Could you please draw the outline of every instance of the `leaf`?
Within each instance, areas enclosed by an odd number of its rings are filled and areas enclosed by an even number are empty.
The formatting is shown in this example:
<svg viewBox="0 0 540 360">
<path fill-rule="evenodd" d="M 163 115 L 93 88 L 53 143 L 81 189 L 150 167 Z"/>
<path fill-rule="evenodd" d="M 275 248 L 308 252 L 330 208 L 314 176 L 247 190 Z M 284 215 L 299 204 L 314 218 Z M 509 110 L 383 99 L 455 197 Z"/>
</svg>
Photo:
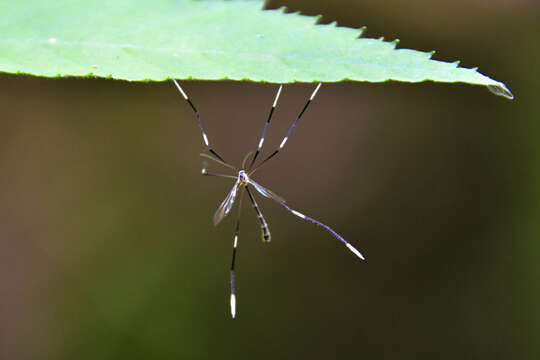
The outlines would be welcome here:
<svg viewBox="0 0 540 360">
<path fill-rule="evenodd" d="M 432 53 L 421 52 L 407 49 L 395 49 L 397 42 L 386 42 L 381 39 L 358 38 L 363 30 L 327 25 L 314 25 L 319 18 L 301 15 L 297 13 L 286 14 L 283 9 L 262 11 L 262 1 L 123 0 L 97 0 L 93 1 L 59 0 L 52 2 L 40 0 L 4 1 L 0 4 L 3 20 L 0 26 L 0 71 L 49 77 L 58 76 L 91 76 L 130 80 L 165 80 L 170 78 L 212 80 L 223 79 L 261 81 L 279 83 L 323 81 L 332 82 L 347 80 L 378 82 L 390 80 L 417 82 L 428 80 L 443 82 L 460 82 L 485 85 L 495 93 L 510 98 L 514 97 L 504 84 L 481 74 L 474 69 L 459 68 L 457 64 L 431 60 Z"/>
</svg>

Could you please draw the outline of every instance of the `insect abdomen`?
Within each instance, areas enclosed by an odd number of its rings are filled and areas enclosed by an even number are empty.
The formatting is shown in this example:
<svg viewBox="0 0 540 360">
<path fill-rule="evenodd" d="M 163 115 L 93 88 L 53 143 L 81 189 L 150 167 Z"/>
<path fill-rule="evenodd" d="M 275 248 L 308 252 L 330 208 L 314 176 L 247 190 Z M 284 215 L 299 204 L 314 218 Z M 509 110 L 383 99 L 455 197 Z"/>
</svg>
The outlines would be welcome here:
<svg viewBox="0 0 540 360">
<path fill-rule="evenodd" d="M 271 240 L 271 235 L 267 225 L 262 227 L 262 241 L 265 242 L 270 242 Z"/>
</svg>

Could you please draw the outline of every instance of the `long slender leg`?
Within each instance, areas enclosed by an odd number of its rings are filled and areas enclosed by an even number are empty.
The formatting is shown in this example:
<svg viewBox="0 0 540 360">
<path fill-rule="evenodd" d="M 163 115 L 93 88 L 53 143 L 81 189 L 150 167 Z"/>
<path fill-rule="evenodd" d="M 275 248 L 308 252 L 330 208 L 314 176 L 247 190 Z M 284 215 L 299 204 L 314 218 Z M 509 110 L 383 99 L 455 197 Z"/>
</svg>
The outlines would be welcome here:
<svg viewBox="0 0 540 360">
<path fill-rule="evenodd" d="M 213 161 L 221 165 L 229 168 L 236 172 L 238 171 L 237 168 L 214 157 L 205 153 L 200 153 L 200 156 Z"/>
<path fill-rule="evenodd" d="M 264 141 L 272 116 L 277 104 L 283 86 L 281 85 L 280 85 L 271 109 L 266 122 L 261 138 L 258 145 L 258 148 L 253 158 L 249 167 L 250 170 L 252 167 L 263 146 Z"/>
<path fill-rule="evenodd" d="M 223 162 L 226 163 L 225 160 L 212 149 L 209 144 L 208 138 L 204 129 L 200 115 L 198 111 L 187 95 L 182 88 L 175 79 L 172 79 L 177 88 L 184 98 L 188 103 L 194 112 L 197 118 L 199 126 L 201 130 L 203 139 L 205 144 L 209 151 L 211 153 Z"/>
<path fill-rule="evenodd" d="M 208 172 L 206 168 L 207 165 L 206 162 L 203 162 L 203 167 L 201 171 L 202 176 L 206 176 L 222 177 L 226 178 L 237 179 L 237 176 L 235 176 L 224 174 Z"/>
<path fill-rule="evenodd" d="M 296 119 L 293 123 L 289 130 L 287 134 L 283 139 L 278 148 L 261 162 L 255 169 L 250 172 L 250 176 L 252 174 L 265 163 L 270 159 L 276 155 L 285 145 L 288 139 L 295 127 L 298 122 L 316 95 L 322 84 L 323 83 L 319 83 L 306 103 Z"/>
<path fill-rule="evenodd" d="M 267 224 L 254 198 L 248 186 L 246 186 L 246 192 L 247 192 L 251 202 L 261 224 L 262 236 L 263 243 L 264 242 L 270 242 L 271 238 L 271 235 Z"/>
<path fill-rule="evenodd" d="M 243 192 L 241 192 L 239 202 L 239 207 L 236 225 L 233 246 L 231 266 L 230 273 L 230 282 L 231 290 L 230 301 L 230 305 L 231 315 L 234 319 L 236 315 L 236 304 L 235 281 L 235 266 L 236 254 L 238 242 L 240 222 L 241 206 L 242 204 Z"/>
<path fill-rule="evenodd" d="M 245 156 L 242 162 L 242 166 L 241 169 L 245 169 L 245 164 L 247 160 L 251 155 L 254 152 L 250 151 L 245 155 Z"/>
<path fill-rule="evenodd" d="M 330 232 L 333 236 L 343 243 L 347 248 L 361 259 L 365 260 L 364 256 L 354 247 L 349 243 L 341 236 L 328 226 L 299 212 L 290 208 L 284 202 L 279 203 L 288 211 L 297 216 L 303 219 L 323 228 Z"/>
<path fill-rule="evenodd" d="M 203 168 L 202 171 L 202 175 L 205 176 L 223 177 L 226 178 L 237 179 L 237 177 L 229 175 L 207 172 L 206 169 Z"/>
</svg>

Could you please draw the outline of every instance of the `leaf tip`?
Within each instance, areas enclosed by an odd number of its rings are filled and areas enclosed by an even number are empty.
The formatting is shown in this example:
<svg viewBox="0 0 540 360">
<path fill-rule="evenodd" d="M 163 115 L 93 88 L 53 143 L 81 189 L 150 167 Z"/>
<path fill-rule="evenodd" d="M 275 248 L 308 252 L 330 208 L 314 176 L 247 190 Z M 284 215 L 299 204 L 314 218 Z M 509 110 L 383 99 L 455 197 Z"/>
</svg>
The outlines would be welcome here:
<svg viewBox="0 0 540 360">
<path fill-rule="evenodd" d="M 499 83 L 496 85 L 487 85 L 487 88 L 494 94 L 500 96 L 502 96 L 508 99 L 513 100 L 514 96 L 510 90 L 508 89 L 504 83 Z"/>
<path fill-rule="evenodd" d="M 358 38 L 362 37 L 367 29 L 367 26 L 361 26 L 363 27 L 359 28 L 359 31 Z"/>
</svg>

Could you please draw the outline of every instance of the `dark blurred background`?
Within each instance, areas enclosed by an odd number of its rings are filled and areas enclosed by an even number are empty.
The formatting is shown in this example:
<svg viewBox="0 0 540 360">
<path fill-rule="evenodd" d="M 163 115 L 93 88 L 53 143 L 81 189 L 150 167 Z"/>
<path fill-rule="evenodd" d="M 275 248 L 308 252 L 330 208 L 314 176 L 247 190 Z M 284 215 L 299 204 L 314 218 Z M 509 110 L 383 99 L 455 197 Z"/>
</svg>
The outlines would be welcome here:
<svg viewBox="0 0 540 360">
<path fill-rule="evenodd" d="M 539 358 L 540 352 L 539 226 L 540 198 L 539 10 L 537 1 L 348 1 L 319 2 L 299 0 L 268 2 L 268 9 L 284 5 L 309 15 L 324 14 L 324 21 L 352 27 L 368 26 L 365 37 L 401 38 L 400 47 L 436 51 L 435 59 L 461 62 L 466 67 L 479 66 L 481 72 L 506 83 L 517 97 L 512 101 L 492 95 L 483 87 L 458 84 L 351 83 L 325 84 L 283 151 L 255 176 L 256 180 L 285 197 L 292 207 L 327 223 L 364 252 L 368 261 L 361 262 L 327 233 L 285 212 L 278 204 L 258 198 L 274 236 L 271 245 L 262 244 L 256 217 L 245 201 L 237 264 L 238 316 L 233 322 L 229 315 L 229 270 L 234 222 L 232 215 L 215 229 L 210 218 L 233 184 L 226 179 L 200 177 L 200 152 L 204 149 L 195 119 L 171 83 L 135 83 L 97 79 L 44 79 L 3 74 L 0 78 L 0 350 L 0 359 L 274 359 L 278 358 L 453 359 Z M 200 109 L 211 141 L 226 158 L 238 165 L 246 151 L 255 149 L 277 86 L 251 83 L 184 81 L 183 86 Z M 315 85 L 286 85 L 265 144 L 267 153 L 276 147 Z"/>
</svg>

